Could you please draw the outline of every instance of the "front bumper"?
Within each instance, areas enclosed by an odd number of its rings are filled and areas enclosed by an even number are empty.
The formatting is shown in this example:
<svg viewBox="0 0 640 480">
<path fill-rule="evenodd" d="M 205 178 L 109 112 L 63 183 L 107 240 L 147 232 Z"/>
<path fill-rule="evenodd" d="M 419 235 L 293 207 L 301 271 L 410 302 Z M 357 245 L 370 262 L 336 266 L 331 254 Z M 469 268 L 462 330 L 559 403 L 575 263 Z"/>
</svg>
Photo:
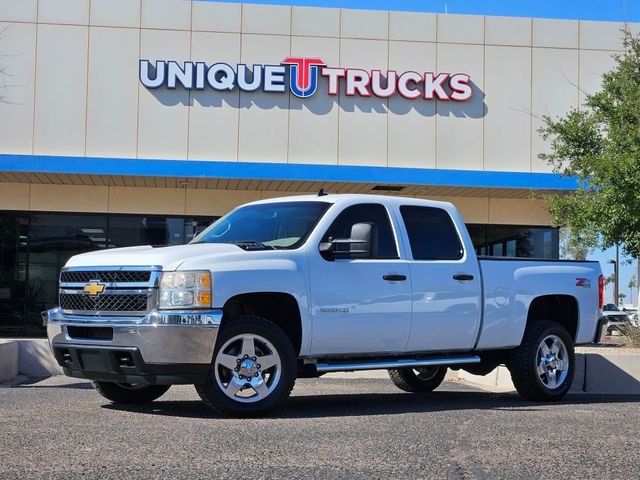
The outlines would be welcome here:
<svg viewBox="0 0 640 480">
<path fill-rule="evenodd" d="M 46 313 L 47 332 L 52 352 L 68 376 L 127 383 L 199 383 L 210 365 L 222 316 L 222 310 L 196 311 L 153 311 L 143 317 L 126 317 L 78 316 L 66 314 L 60 309 L 53 309 Z"/>
</svg>

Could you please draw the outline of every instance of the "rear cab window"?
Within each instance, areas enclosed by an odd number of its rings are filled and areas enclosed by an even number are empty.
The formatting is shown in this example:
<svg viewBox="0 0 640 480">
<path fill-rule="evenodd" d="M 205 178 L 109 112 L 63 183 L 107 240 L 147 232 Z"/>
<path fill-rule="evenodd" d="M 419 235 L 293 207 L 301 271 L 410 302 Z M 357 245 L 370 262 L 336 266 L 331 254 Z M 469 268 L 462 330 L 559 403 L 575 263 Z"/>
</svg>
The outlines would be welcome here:
<svg viewBox="0 0 640 480">
<path fill-rule="evenodd" d="M 400 207 L 400 212 L 407 231 L 413 260 L 459 260 L 463 258 L 464 250 L 458 232 L 450 215 L 444 210 L 440 208 L 421 206 L 410 206 L 406 205 Z"/>
</svg>

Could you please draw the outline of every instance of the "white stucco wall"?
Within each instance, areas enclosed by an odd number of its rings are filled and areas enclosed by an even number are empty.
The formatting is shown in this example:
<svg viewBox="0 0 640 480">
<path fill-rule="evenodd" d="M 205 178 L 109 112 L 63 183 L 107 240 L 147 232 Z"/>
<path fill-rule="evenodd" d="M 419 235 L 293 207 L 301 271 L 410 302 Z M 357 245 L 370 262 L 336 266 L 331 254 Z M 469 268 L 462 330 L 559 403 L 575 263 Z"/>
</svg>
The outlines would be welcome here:
<svg viewBox="0 0 640 480">
<path fill-rule="evenodd" d="M 173 0 L 0 0 L 0 61 L 7 74 L 0 80 L 6 103 L 0 103 L 0 153 L 50 155 L 304 163 L 533 172 L 549 171 L 536 157 L 545 147 L 537 132 L 542 114 L 561 115 L 599 87 L 601 74 L 613 65 L 611 57 L 620 46 L 622 24 L 599 22 L 229 4 Z M 287 94 L 167 90 L 149 91 L 138 82 L 139 58 L 238 63 L 279 63 L 288 55 L 321 57 L 331 66 L 469 73 L 477 88 L 472 101 L 458 103 L 390 98 L 328 97 L 319 93 L 305 101 Z"/>
</svg>

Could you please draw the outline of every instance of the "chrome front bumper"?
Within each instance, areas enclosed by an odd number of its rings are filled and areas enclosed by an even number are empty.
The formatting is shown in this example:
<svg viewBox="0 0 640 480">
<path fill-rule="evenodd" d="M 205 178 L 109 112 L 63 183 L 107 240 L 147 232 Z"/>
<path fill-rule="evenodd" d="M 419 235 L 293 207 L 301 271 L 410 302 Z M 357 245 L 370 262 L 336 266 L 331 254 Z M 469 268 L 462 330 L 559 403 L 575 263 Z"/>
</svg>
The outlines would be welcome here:
<svg viewBox="0 0 640 480">
<path fill-rule="evenodd" d="M 56 348 L 68 346 L 81 347 L 87 350 L 108 347 L 116 348 L 120 347 L 137 349 L 146 364 L 172 365 L 177 364 L 211 364 L 217 336 L 222 317 L 222 310 L 218 309 L 203 311 L 152 311 L 143 317 L 126 317 L 78 316 L 65 314 L 61 309 L 53 309 L 46 313 L 47 334 L 52 351 Z M 106 327 L 113 330 L 112 339 L 92 339 L 87 336 L 78 337 L 70 335 L 68 327 L 92 327 Z"/>
</svg>

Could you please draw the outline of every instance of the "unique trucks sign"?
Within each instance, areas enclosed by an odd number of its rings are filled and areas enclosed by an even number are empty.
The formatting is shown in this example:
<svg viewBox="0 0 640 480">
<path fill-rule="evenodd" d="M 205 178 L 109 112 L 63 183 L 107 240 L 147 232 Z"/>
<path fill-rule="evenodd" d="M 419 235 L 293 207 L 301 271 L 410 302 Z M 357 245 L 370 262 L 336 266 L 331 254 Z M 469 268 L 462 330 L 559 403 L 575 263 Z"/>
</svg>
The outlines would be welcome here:
<svg viewBox="0 0 640 480">
<path fill-rule="evenodd" d="M 473 90 L 469 75 L 464 73 L 443 73 L 407 71 L 401 73 L 394 70 L 387 70 L 384 76 L 381 70 L 328 67 L 321 58 L 310 58 L 290 57 L 284 59 L 280 65 L 268 65 L 254 64 L 250 70 L 246 64 L 239 64 L 234 67 L 226 63 L 216 63 L 208 66 L 203 62 L 184 62 L 182 66 L 178 62 L 159 60 L 154 65 L 148 60 L 140 59 L 140 81 L 146 88 L 153 89 L 163 87 L 174 89 L 180 86 L 185 89 L 203 90 L 209 88 L 220 92 L 239 90 L 249 92 L 261 90 L 265 92 L 284 93 L 288 90 L 297 97 L 306 98 L 316 93 L 319 83 L 319 76 L 327 78 L 328 95 L 339 95 L 341 91 L 348 96 L 376 97 L 385 98 L 398 94 L 407 99 L 466 101 L 473 96 Z"/>
</svg>

